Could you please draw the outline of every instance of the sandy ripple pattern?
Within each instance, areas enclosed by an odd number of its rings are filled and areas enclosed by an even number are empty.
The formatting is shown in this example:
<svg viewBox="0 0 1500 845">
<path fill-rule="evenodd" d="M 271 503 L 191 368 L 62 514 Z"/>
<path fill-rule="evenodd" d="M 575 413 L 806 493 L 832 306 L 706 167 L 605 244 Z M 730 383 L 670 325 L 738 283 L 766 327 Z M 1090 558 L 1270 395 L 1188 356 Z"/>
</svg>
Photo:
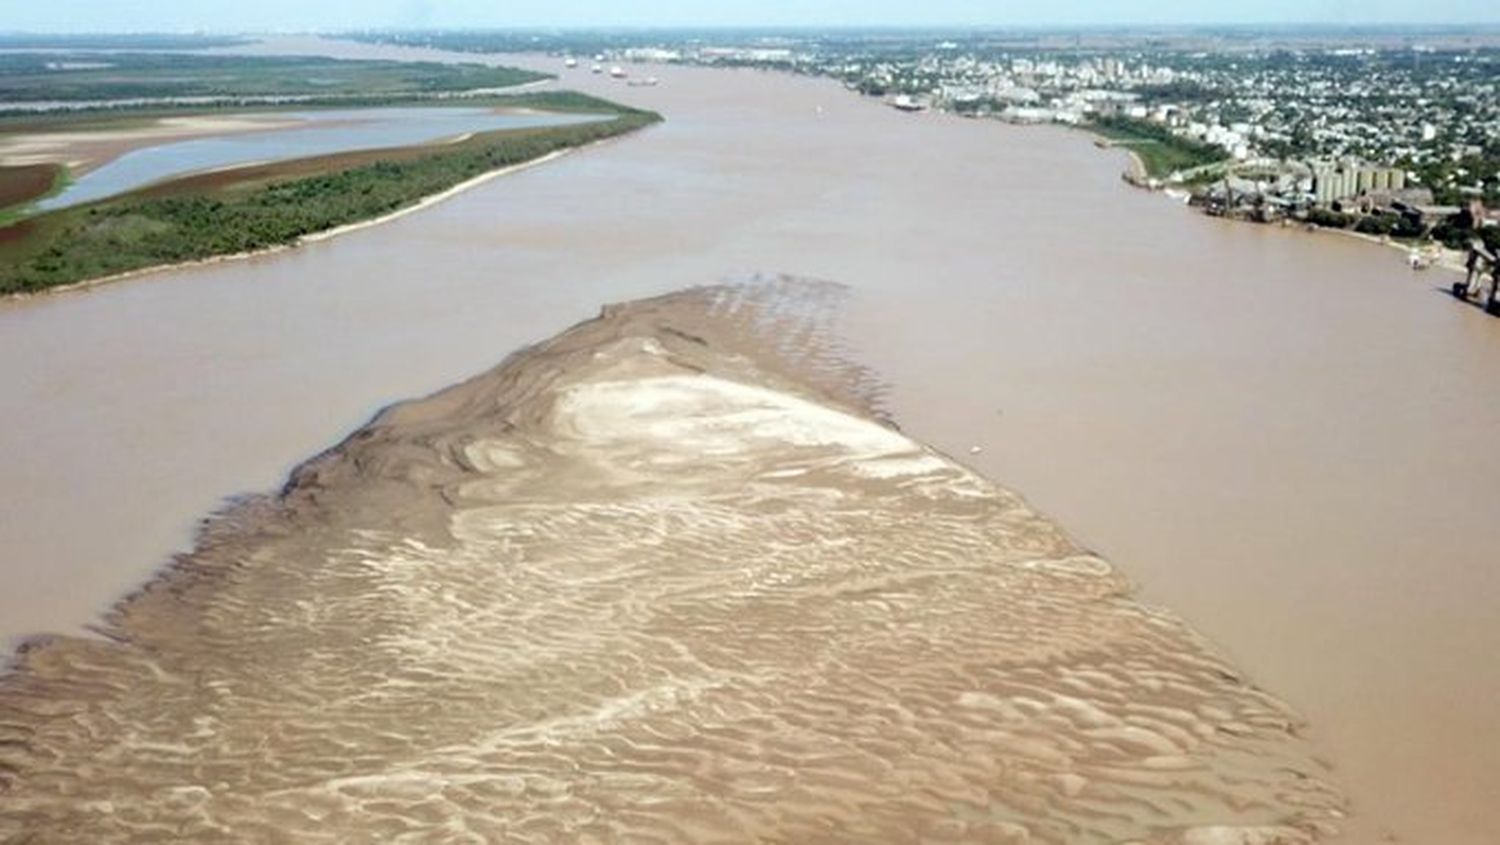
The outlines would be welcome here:
<svg viewBox="0 0 1500 845">
<path fill-rule="evenodd" d="M 1344 802 L 1283 704 L 1251 684 L 1172 614 L 1138 604 L 1120 574 L 1018 498 L 878 419 L 878 381 L 847 361 L 826 327 L 840 293 L 834 285 L 770 278 L 618 306 L 466 383 L 384 412 L 342 444 L 299 468 L 280 495 L 247 501 L 211 522 L 196 548 L 114 612 L 96 638 L 55 638 L 31 642 L 0 686 L 0 840 L 18 842 L 936 842 L 1290 845 L 1335 837 Z"/>
</svg>

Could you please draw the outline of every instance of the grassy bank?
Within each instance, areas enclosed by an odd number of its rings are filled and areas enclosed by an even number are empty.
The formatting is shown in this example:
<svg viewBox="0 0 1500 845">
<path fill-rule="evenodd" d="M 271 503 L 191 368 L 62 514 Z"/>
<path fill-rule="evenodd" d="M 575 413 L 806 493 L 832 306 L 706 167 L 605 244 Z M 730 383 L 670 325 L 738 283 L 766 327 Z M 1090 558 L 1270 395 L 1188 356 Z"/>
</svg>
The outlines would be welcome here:
<svg viewBox="0 0 1500 845">
<path fill-rule="evenodd" d="M 1228 154 L 1222 147 L 1178 137 L 1162 126 L 1146 121 L 1116 116 L 1101 118 L 1088 126 L 1090 131 L 1136 153 L 1150 178 L 1165 179 L 1176 173 L 1228 160 Z"/>
<path fill-rule="evenodd" d="M 578 94 L 563 92 L 506 97 L 500 102 L 515 107 L 609 114 L 611 119 L 594 123 L 480 133 L 458 143 L 353 152 L 197 174 L 100 201 L 40 214 L 0 227 L 0 294 L 31 292 L 155 266 L 173 264 L 291 244 L 304 236 L 386 215 L 487 172 L 641 128 L 659 120 L 661 116 Z"/>
</svg>

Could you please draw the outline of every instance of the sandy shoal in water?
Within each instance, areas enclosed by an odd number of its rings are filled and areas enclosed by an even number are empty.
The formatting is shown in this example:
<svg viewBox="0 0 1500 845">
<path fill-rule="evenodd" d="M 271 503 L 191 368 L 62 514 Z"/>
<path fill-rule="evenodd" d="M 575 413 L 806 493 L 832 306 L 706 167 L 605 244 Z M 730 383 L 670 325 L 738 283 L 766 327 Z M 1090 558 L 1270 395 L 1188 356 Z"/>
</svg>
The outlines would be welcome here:
<svg viewBox="0 0 1500 845">
<path fill-rule="evenodd" d="M 214 522 L 191 553 L 113 614 L 105 641 L 61 637 L 34 643 L 0 688 L 0 837 L 52 841 L 236 840 L 383 841 L 399 836 L 496 841 L 823 841 L 1114 842 L 1263 845 L 1317 841 L 1335 831 L 1343 804 L 1282 703 L 1251 685 L 1173 615 L 1139 605 L 1115 570 L 1011 494 L 870 415 L 880 387 L 818 331 L 839 293 L 832 285 L 781 282 L 703 289 L 617 307 L 459 386 L 385 411 L 339 446 L 301 466 L 280 496 L 245 502 Z"/>
</svg>

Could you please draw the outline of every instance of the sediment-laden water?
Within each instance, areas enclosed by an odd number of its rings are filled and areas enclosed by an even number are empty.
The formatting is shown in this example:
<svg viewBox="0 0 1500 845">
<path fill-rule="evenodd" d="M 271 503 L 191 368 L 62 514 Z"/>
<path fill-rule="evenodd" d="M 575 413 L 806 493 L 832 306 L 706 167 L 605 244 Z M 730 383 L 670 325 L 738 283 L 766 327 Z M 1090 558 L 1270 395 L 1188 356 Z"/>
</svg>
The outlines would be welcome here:
<svg viewBox="0 0 1500 845">
<path fill-rule="evenodd" d="M 773 841 L 1135 842 L 1237 845 L 1310 842 L 1336 829 L 1342 803 L 1284 705 L 1249 684 L 1173 615 L 1141 606 L 1113 568 L 1013 495 L 870 415 L 878 385 L 819 330 L 839 291 L 831 285 L 785 281 L 711 288 L 619 306 L 461 385 L 387 410 L 336 448 L 300 467 L 281 496 L 244 502 L 212 523 L 194 550 L 113 615 L 102 639 L 60 638 L 35 643 L 0 688 L 0 838 L 42 842 L 193 841 Z"/>
</svg>

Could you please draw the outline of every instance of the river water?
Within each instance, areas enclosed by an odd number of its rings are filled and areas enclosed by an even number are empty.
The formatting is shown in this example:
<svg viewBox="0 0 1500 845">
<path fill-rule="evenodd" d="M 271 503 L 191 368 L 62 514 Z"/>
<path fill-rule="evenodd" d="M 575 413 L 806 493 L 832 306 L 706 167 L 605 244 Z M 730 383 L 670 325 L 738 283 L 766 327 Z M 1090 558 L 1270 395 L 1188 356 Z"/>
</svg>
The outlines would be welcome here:
<svg viewBox="0 0 1500 845">
<path fill-rule="evenodd" d="M 485 185 L 420 214 L 293 251 L 0 306 L 0 464 L 13 492 L 0 518 L 7 588 L 0 596 L 0 631 L 9 636 L 81 626 L 190 540 L 192 523 L 231 493 L 275 488 L 293 464 L 338 439 L 387 402 L 440 388 L 597 311 L 599 304 L 752 274 L 782 272 L 837 281 L 854 288 L 842 326 L 852 350 L 889 382 L 883 404 L 905 430 L 1020 492 L 1140 583 L 1144 599 L 1173 608 L 1311 721 L 1311 737 L 1355 802 L 1353 841 L 1488 842 L 1500 823 L 1500 729 L 1491 716 L 1500 687 L 1494 549 L 1500 548 L 1500 453 L 1487 442 L 1500 421 L 1500 392 L 1492 389 L 1500 323 L 1440 294 L 1447 277 L 1407 272 L 1399 253 L 1343 238 L 1213 221 L 1120 183 L 1121 158 L 1068 131 L 899 114 L 822 81 L 747 71 L 650 68 L 662 86 L 638 89 L 528 58 L 572 86 L 664 112 L 669 121 L 635 136 Z M 337 47 L 346 55 L 378 54 L 381 48 Z"/>
</svg>

